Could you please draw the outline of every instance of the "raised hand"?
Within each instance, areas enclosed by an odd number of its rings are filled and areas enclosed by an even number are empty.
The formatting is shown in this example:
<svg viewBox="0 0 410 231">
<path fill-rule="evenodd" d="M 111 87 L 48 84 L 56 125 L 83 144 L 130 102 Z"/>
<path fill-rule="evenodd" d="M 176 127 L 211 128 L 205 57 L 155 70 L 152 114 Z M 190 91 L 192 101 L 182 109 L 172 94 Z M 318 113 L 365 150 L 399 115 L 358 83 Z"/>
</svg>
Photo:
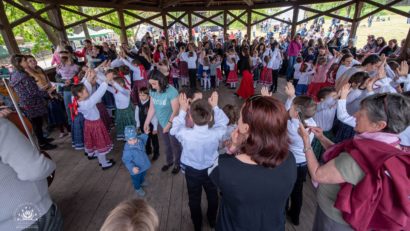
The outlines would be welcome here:
<svg viewBox="0 0 410 231">
<path fill-rule="evenodd" d="M 400 65 L 401 66 L 397 68 L 397 71 L 399 76 L 403 76 L 407 77 L 407 76 L 409 73 L 409 66 L 407 62 L 408 61 L 402 61 Z"/>
<path fill-rule="evenodd" d="M 269 92 L 269 91 L 268 87 L 264 86 L 261 88 L 261 95 L 264 96 L 272 96 L 272 92 Z"/>
<path fill-rule="evenodd" d="M 341 99 L 346 99 L 351 89 L 351 87 L 349 83 L 348 83 L 344 85 L 343 85 L 339 92 L 340 98 Z"/>
<path fill-rule="evenodd" d="M 287 82 L 287 84 L 285 88 L 285 92 L 288 97 L 289 98 L 293 98 L 295 95 L 295 89 L 293 83 L 289 82 Z"/>
<path fill-rule="evenodd" d="M 178 97 L 180 107 L 183 111 L 187 112 L 187 111 L 189 107 L 189 103 L 185 93 L 180 93 L 179 98 Z"/>
<path fill-rule="evenodd" d="M 213 108 L 217 106 L 218 106 L 218 101 L 219 97 L 217 92 L 215 91 L 214 91 L 211 96 L 208 100 L 208 101 Z"/>
</svg>

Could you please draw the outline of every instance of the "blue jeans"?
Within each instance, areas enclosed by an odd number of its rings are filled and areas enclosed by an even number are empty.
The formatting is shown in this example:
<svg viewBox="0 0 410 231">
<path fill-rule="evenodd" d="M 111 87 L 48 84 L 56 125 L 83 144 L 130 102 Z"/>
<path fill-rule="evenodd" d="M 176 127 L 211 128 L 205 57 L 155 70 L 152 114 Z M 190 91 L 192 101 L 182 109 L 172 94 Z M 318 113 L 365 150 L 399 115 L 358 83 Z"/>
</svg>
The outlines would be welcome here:
<svg viewBox="0 0 410 231">
<path fill-rule="evenodd" d="M 141 188 L 141 184 L 143 183 L 145 179 L 146 171 L 143 172 L 135 175 L 131 175 L 132 182 L 135 189 L 138 190 Z"/>
<path fill-rule="evenodd" d="M 291 80 L 293 77 L 294 67 L 293 67 L 296 61 L 297 56 L 289 56 L 287 71 L 287 81 Z"/>
<path fill-rule="evenodd" d="M 65 108 L 67 115 L 68 120 L 68 124 L 71 125 L 71 116 L 70 112 L 69 105 L 70 104 L 72 103 L 71 99 L 72 95 L 70 91 L 63 91 L 63 95 Z"/>
<path fill-rule="evenodd" d="M 308 89 L 308 85 L 304 84 L 297 84 L 296 87 L 295 92 L 296 96 L 305 95 Z"/>
</svg>

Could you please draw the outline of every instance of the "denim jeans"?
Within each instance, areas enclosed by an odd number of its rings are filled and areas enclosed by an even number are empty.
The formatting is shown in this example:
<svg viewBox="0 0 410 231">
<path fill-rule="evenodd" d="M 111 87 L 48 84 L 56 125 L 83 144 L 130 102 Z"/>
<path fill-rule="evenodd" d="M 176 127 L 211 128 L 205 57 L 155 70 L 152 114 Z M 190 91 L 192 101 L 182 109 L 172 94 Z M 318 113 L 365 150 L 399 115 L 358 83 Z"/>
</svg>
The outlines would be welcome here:
<svg viewBox="0 0 410 231">
<path fill-rule="evenodd" d="M 146 174 L 146 171 L 143 172 L 138 174 L 132 175 L 131 176 L 132 182 L 135 189 L 138 190 L 141 188 L 141 184 L 144 182 Z"/>
<path fill-rule="evenodd" d="M 63 221 L 62 216 L 60 212 L 55 204 L 52 204 L 49 210 L 33 224 L 25 229 L 23 229 L 27 231 L 31 230 L 52 231 L 58 231 L 63 230 Z"/>
<path fill-rule="evenodd" d="M 293 78 L 294 66 L 297 57 L 295 56 L 289 56 L 288 61 L 287 74 L 286 72 L 287 77 L 287 81 L 291 80 Z"/>
<path fill-rule="evenodd" d="M 296 87 L 295 92 L 296 96 L 305 95 L 308 89 L 308 85 L 304 84 L 297 84 Z"/>
<path fill-rule="evenodd" d="M 63 95 L 65 108 L 67 115 L 68 120 L 68 124 L 71 125 L 71 117 L 70 113 L 69 104 L 70 104 L 72 103 L 71 99 L 72 95 L 70 91 L 63 91 Z"/>
</svg>

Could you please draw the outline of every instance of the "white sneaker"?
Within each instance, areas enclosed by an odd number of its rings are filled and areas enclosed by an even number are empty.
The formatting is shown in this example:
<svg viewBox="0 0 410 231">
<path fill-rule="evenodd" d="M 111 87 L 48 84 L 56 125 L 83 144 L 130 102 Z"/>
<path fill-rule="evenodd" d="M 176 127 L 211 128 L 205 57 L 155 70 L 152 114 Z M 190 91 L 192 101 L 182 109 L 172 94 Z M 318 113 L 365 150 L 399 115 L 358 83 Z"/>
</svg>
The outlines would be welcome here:
<svg viewBox="0 0 410 231">
<path fill-rule="evenodd" d="M 141 187 L 140 189 L 136 189 L 135 191 L 138 196 L 143 197 L 144 197 L 146 193 L 145 192 Z"/>
</svg>

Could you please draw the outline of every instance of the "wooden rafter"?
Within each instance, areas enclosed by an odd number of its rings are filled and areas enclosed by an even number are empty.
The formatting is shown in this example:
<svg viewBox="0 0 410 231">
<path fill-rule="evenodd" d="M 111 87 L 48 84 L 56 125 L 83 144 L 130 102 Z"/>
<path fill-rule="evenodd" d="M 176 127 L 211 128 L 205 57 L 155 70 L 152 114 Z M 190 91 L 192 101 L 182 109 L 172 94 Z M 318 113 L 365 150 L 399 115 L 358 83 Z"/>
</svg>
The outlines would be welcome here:
<svg viewBox="0 0 410 231">
<path fill-rule="evenodd" d="M 30 19 L 33 18 L 50 26 L 55 29 L 60 30 L 62 29 L 58 27 L 58 26 L 51 22 L 41 17 L 41 15 L 42 11 L 39 15 L 38 13 L 31 10 L 19 4 L 14 1 L 10 0 L 3 0 L 6 2 L 11 5 L 26 13 L 28 15 L 22 18 L 26 21 Z M 14 22 L 9 25 L 13 25 L 15 26 L 19 24 L 23 22 L 19 22 L 18 24 L 14 24 Z M 51 7 L 48 9 L 51 9 L 55 7 L 53 6 L 45 6 L 47 7 Z M 26 19 L 26 17 L 30 17 L 27 20 Z M 17 21 L 19 21 L 18 19 Z"/>
<path fill-rule="evenodd" d="M 273 19 L 287 24 L 291 24 L 291 22 L 286 21 L 282 19 L 276 17 L 286 12 L 291 10 L 294 7 L 289 7 L 281 11 L 277 12 L 272 15 L 268 15 L 258 12 L 254 10 L 251 12 L 257 14 L 264 17 L 263 19 L 255 21 L 250 25 L 255 25 L 259 23 L 268 19 Z"/>
<path fill-rule="evenodd" d="M 181 0 L 169 0 L 171 1 L 167 1 L 163 4 L 160 4 L 160 8 L 164 9 L 175 5 L 181 2 Z"/>
<path fill-rule="evenodd" d="M 354 20 L 347 17 L 341 16 L 331 13 L 340 9 L 344 8 L 353 4 L 355 4 L 355 1 L 350 1 L 339 6 L 323 11 L 318 10 L 311 8 L 303 6 L 299 6 L 299 9 L 306 10 L 304 11 L 309 11 L 315 13 L 317 13 L 317 15 L 312 16 L 302 20 L 297 23 L 298 24 L 302 24 L 311 20 L 318 17 L 323 15 L 339 19 L 344 21 L 351 22 Z"/>
<path fill-rule="evenodd" d="M 223 14 L 222 10 L 221 12 L 218 13 L 209 17 L 208 18 L 199 14 L 195 12 L 190 12 L 194 15 L 202 19 L 200 22 L 195 23 L 195 24 L 191 26 L 194 27 L 195 27 L 205 22 L 210 22 L 218 26 L 223 27 L 223 25 L 213 20 L 213 18 L 217 17 Z"/>
<path fill-rule="evenodd" d="M 159 13 L 158 13 L 154 15 L 147 18 L 144 18 L 131 12 L 127 10 L 124 10 L 124 14 L 125 13 L 135 18 L 140 20 L 141 21 L 137 22 L 131 24 L 125 27 L 128 29 L 143 23 L 147 23 L 159 28 L 162 28 L 162 26 L 158 24 L 151 21 L 151 20 L 159 17 L 163 14 Z"/>
<path fill-rule="evenodd" d="M 207 0 L 206 7 L 210 7 L 211 5 L 214 1 L 215 0 Z"/>
<path fill-rule="evenodd" d="M 253 6 L 254 4 L 253 0 L 243 0 L 243 2 L 244 2 L 249 6 Z"/>
<path fill-rule="evenodd" d="M 108 10 L 108 11 L 97 14 L 93 16 L 88 15 L 84 13 L 80 12 L 64 6 L 60 6 L 61 9 L 77 14 L 81 16 L 85 17 L 85 19 L 78 21 L 68 25 L 66 25 L 66 28 L 69 28 L 92 20 L 108 25 L 115 28 L 121 29 L 120 26 L 113 24 L 104 20 L 100 19 L 100 17 L 110 14 L 116 11 L 115 9 Z"/>
<path fill-rule="evenodd" d="M 53 9 L 57 6 L 53 5 L 48 5 L 43 8 L 37 11 L 33 14 L 29 14 L 21 18 L 16 20 L 11 23 L 10 22 L 10 26 L 14 28 L 15 27 L 33 18 L 40 17 L 41 17 L 41 14 L 51 9 Z M 57 28 L 57 25 L 56 26 Z"/>
<path fill-rule="evenodd" d="M 397 14 L 401 15 L 405 17 L 410 17 L 410 14 L 396 9 L 391 7 L 397 3 L 401 2 L 403 0 L 395 0 L 391 2 L 384 5 L 370 0 L 361 0 L 364 2 L 375 6 L 378 7 L 377 9 L 370 12 L 362 16 L 358 19 L 360 21 L 383 10 L 387 10 Z"/>
<path fill-rule="evenodd" d="M 172 27 L 174 24 L 179 23 L 184 26 L 188 28 L 188 25 L 184 22 L 182 22 L 182 18 L 186 16 L 187 14 L 185 11 L 183 14 L 178 17 L 176 17 L 169 13 L 166 14 L 174 20 L 174 21 L 168 25 L 168 27 Z"/>
<path fill-rule="evenodd" d="M 228 27 L 229 26 L 236 21 L 238 21 L 242 23 L 244 25 L 248 24 L 240 18 L 245 15 L 247 12 L 248 11 L 243 11 L 242 13 L 237 16 L 232 13 L 233 12 L 227 11 L 228 14 L 232 17 L 233 17 L 233 20 L 228 23 Z"/>
</svg>

